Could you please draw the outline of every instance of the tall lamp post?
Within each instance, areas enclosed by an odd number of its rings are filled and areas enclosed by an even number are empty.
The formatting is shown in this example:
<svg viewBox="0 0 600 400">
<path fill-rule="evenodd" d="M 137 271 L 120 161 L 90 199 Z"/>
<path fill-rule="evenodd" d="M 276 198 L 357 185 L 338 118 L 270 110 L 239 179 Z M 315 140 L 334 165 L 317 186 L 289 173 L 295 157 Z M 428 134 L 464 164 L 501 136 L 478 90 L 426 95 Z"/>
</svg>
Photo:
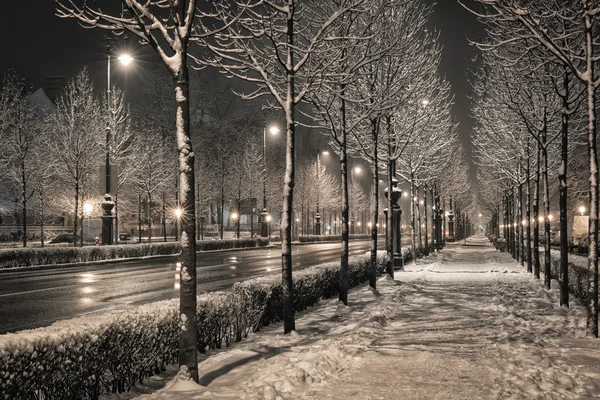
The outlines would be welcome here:
<svg viewBox="0 0 600 400">
<path fill-rule="evenodd" d="M 112 46 L 107 40 L 106 46 L 107 54 L 107 113 L 108 115 L 106 127 L 106 145 L 105 168 L 105 192 L 102 204 L 103 214 L 101 218 L 102 222 L 102 245 L 112 245 L 114 236 L 113 229 L 113 223 L 114 217 L 112 211 L 115 205 L 111 193 L 111 189 L 113 192 L 117 189 L 111 187 L 110 143 L 111 137 L 110 116 L 112 111 L 111 106 L 111 69 L 111 53 L 122 41 L 128 39 L 125 35 L 124 38 Z M 124 65 L 128 65 L 134 60 L 131 56 L 124 54 L 117 58 Z"/>
<path fill-rule="evenodd" d="M 261 237 L 265 238 L 269 236 L 268 228 L 269 224 L 268 218 L 269 216 L 267 209 L 267 200 L 266 183 L 267 175 L 266 152 L 266 133 L 267 129 L 265 125 L 263 125 L 263 208 L 261 214 Z M 273 126 L 269 128 L 269 132 L 273 135 L 277 134 L 279 132 L 278 128 Z"/>
<path fill-rule="evenodd" d="M 321 153 L 318 146 L 317 147 L 317 189 L 316 204 L 315 227 L 315 235 L 321 235 L 321 219 L 319 206 L 320 182 L 320 173 L 321 169 L 320 164 L 320 157 Z M 329 155 L 329 153 L 326 149 L 322 153 L 324 155 Z"/>
</svg>

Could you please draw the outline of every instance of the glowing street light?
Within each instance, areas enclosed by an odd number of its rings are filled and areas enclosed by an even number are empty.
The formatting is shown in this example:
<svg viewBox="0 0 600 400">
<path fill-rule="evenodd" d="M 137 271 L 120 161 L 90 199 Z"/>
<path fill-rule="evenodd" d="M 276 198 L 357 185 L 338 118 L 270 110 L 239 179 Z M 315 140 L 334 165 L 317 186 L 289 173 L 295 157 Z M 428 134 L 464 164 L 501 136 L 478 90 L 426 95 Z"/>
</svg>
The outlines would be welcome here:
<svg viewBox="0 0 600 400">
<path fill-rule="evenodd" d="M 92 213 L 93 209 L 94 208 L 92 203 L 88 202 L 86 202 L 85 204 L 84 202 L 83 208 L 84 214 L 89 217 L 90 214 Z"/>
<path fill-rule="evenodd" d="M 553 220 L 553 215 L 549 214 L 548 216 L 548 220 L 551 221 Z"/>
<path fill-rule="evenodd" d="M 583 206 L 580 206 L 579 209 L 580 214 L 583 215 L 584 215 L 584 214 L 586 210 L 587 209 Z"/>
<path fill-rule="evenodd" d="M 135 60 L 128 54 L 122 54 L 122 55 L 118 57 L 118 59 L 123 65 L 127 66 L 133 62 Z"/>
<path fill-rule="evenodd" d="M 239 222 L 239 214 L 235 212 L 232 212 L 230 216 L 231 220 L 233 221 L 236 226 L 236 239 L 239 239 L 240 237 L 240 232 L 239 227 L 240 229 Z"/>
<path fill-rule="evenodd" d="M 178 207 L 174 211 L 174 213 L 177 219 L 180 219 L 182 215 L 182 209 Z"/>
<path fill-rule="evenodd" d="M 360 167 L 355 167 L 353 170 L 354 172 L 359 174 L 360 172 L 361 174 L 362 170 Z"/>
</svg>

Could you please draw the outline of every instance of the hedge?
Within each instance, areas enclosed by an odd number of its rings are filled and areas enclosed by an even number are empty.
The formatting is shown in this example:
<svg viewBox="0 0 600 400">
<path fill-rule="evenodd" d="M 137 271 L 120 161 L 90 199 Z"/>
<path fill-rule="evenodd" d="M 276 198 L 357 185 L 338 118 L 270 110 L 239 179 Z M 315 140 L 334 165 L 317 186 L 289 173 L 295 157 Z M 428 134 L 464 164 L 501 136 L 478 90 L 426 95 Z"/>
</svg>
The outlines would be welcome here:
<svg viewBox="0 0 600 400">
<path fill-rule="evenodd" d="M 0 336 L 0 399 L 51 399 L 55 400 L 96 399 L 103 393 L 118 393 L 127 391 L 136 383 L 162 370 L 168 365 L 177 362 L 179 337 L 178 300 L 169 300 L 124 312 L 60 322 L 49 327 Z M 241 340 L 251 331 L 280 320 L 282 315 L 281 277 L 273 276 L 259 278 L 234 285 L 233 291 L 209 293 L 199 297 L 197 309 L 198 351 L 202 352 Z M 326 263 L 295 273 L 294 285 L 296 310 L 300 311 L 324 298 L 336 296 L 338 289 L 339 263 Z M 349 282 L 351 288 L 368 279 L 368 266 L 370 257 L 367 255 L 349 258 Z M 385 252 L 378 252 L 378 274 L 383 273 L 387 259 Z"/>
<path fill-rule="evenodd" d="M 302 235 L 298 237 L 298 241 L 301 243 L 317 242 L 326 241 L 341 241 L 341 235 Z M 350 234 L 348 239 L 371 239 L 371 234 Z M 382 236 L 381 234 L 377 236 Z"/>
<path fill-rule="evenodd" d="M 0 269 L 39 265 L 65 264 L 127 258 L 134 258 L 159 255 L 171 255 L 178 254 L 181 250 L 179 242 L 163 242 L 159 243 L 136 244 L 105 246 L 65 247 L 31 248 L 0 249 Z M 269 240 L 264 239 L 243 239 L 233 240 L 209 240 L 197 242 L 197 250 L 201 251 L 266 246 Z"/>
<path fill-rule="evenodd" d="M 582 301 L 585 302 L 587 298 L 587 291 L 588 277 L 589 273 L 587 267 L 587 257 L 569 255 L 568 272 L 568 280 L 569 292 Z M 551 250 L 551 278 L 559 281 L 560 261 L 560 252 L 555 250 Z M 540 257 L 541 271 L 543 275 L 543 268 L 544 252 L 540 252 Z"/>
</svg>

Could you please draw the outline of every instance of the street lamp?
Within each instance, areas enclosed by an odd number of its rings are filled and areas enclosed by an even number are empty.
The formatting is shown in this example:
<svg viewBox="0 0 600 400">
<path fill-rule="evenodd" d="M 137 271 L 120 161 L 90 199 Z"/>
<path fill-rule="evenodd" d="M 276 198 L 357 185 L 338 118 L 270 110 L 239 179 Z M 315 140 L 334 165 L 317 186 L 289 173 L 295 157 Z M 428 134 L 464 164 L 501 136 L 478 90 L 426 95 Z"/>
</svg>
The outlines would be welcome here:
<svg viewBox="0 0 600 400">
<path fill-rule="evenodd" d="M 108 115 L 106 127 L 106 145 L 105 168 L 105 192 L 102 204 L 103 213 L 102 218 L 102 245 L 113 245 L 113 221 L 114 217 L 112 211 L 115 205 L 111 193 L 111 176 L 110 153 L 110 146 L 111 134 L 110 119 L 112 111 L 111 106 L 111 53 L 120 43 L 127 39 L 126 35 L 112 47 L 107 39 L 106 45 L 107 55 L 107 113 Z M 133 59 L 130 55 L 123 54 L 117 58 L 122 64 L 126 66 L 132 63 Z M 115 187 L 112 191 L 116 191 Z"/>
<path fill-rule="evenodd" d="M 236 226 L 236 239 L 239 239 L 240 237 L 239 224 L 239 217 L 238 213 L 235 212 L 230 215 L 231 219 L 234 223 Z"/>
<path fill-rule="evenodd" d="M 269 236 L 268 229 L 268 217 L 267 204 L 266 183 L 267 175 L 266 152 L 266 135 L 267 129 L 265 125 L 263 125 L 263 208 L 261 214 L 261 237 L 265 238 Z M 279 133 L 279 129 L 275 126 L 269 127 L 269 132 L 273 135 Z"/>
<path fill-rule="evenodd" d="M 176 241 L 179 240 L 178 235 L 179 229 L 179 225 L 182 214 L 182 209 L 179 207 L 174 210 L 174 214 L 176 218 L 175 225 L 176 223 L 176 230 L 175 239 Z"/>
<path fill-rule="evenodd" d="M 579 209 L 580 214 L 583 216 L 586 210 L 587 209 L 583 206 L 580 206 Z"/>
<path fill-rule="evenodd" d="M 317 147 L 317 191 L 316 204 L 315 227 L 315 235 L 321 235 L 321 219 L 319 205 L 320 181 L 320 173 L 321 169 L 320 162 L 320 157 L 321 153 L 318 146 Z M 329 155 L 329 153 L 326 149 L 322 153 L 324 155 Z"/>
<path fill-rule="evenodd" d="M 268 213 L 265 217 L 267 229 L 267 235 L 270 242 L 270 223 L 272 219 L 272 216 L 269 214 Z"/>
</svg>

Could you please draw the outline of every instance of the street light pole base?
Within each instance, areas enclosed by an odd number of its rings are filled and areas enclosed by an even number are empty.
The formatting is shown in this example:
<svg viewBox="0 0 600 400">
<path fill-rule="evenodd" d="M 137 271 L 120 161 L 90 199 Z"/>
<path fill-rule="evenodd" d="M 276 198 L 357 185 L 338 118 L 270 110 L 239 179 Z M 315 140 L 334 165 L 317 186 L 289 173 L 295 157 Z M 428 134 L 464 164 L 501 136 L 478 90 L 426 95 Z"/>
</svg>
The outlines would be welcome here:
<svg viewBox="0 0 600 400">
<path fill-rule="evenodd" d="M 110 194 L 105 194 L 104 199 L 102 203 L 102 208 L 104 212 L 101 219 L 102 221 L 102 245 L 113 245 L 113 216 L 112 211 L 114 207 L 114 203 Z"/>
<path fill-rule="evenodd" d="M 262 211 L 261 214 L 261 232 L 260 234 L 261 238 L 266 238 L 269 236 L 268 229 L 269 222 L 268 221 L 268 213 L 265 207 Z"/>
</svg>

